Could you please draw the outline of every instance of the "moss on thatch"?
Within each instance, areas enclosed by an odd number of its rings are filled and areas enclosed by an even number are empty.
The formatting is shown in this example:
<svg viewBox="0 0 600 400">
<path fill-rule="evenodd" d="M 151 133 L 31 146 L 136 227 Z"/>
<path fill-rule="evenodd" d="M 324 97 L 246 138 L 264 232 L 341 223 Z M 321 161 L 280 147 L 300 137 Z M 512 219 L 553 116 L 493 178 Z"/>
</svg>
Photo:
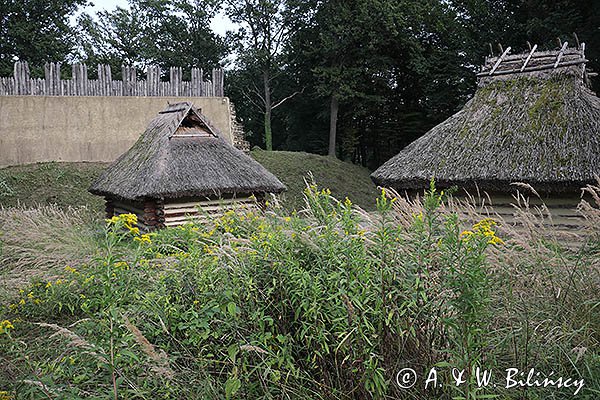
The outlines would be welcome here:
<svg viewBox="0 0 600 400">
<path fill-rule="evenodd" d="M 160 198 L 203 197 L 255 193 L 278 193 L 285 190 L 285 186 L 272 174 L 250 157 L 223 140 L 202 114 L 189 103 L 172 104 L 155 117 L 135 144 L 109 167 L 90 188 L 90 192 L 98 195 L 109 196 L 132 200 L 147 198 Z M 174 133 L 181 126 L 200 129 L 192 132 L 204 132 L 200 135 L 179 136 Z"/>
<path fill-rule="evenodd" d="M 488 190 L 507 190 L 511 182 L 526 182 L 545 192 L 578 190 L 582 184 L 594 182 L 595 175 L 600 175 L 600 99 L 583 84 L 580 68 L 568 68 L 551 73 L 527 74 L 516 74 L 498 79 L 486 78 L 480 85 L 474 96 L 460 111 L 432 129 L 383 165 L 371 175 L 376 184 L 402 189 L 419 189 L 425 187 L 433 176 L 441 186 L 457 185 L 464 188 L 478 187 Z"/>
</svg>

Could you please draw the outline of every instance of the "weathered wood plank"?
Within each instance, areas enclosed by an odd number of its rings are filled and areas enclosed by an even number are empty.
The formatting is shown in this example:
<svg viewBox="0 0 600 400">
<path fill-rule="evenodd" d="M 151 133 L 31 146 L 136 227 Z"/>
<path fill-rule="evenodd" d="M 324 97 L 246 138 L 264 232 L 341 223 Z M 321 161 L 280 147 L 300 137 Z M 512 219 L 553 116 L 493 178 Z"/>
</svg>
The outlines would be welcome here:
<svg viewBox="0 0 600 400">
<path fill-rule="evenodd" d="M 161 81 L 161 72 L 159 66 L 148 66 L 145 80 L 138 80 L 136 67 L 130 66 L 122 66 L 122 81 L 113 80 L 110 65 L 98 64 L 97 74 L 98 78 L 93 80 L 88 78 L 87 66 L 82 63 L 75 63 L 71 65 L 71 79 L 61 80 L 61 62 L 47 62 L 44 67 L 44 79 L 31 78 L 28 63 L 24 61 L 14 62 L 13 75 L 9 77 L 0 77 L 0 95 L 38 95 L 61 96 L 172 96 L 181 97 L 224 96 L 224 71 L 218 67 L 211 71 L 212 80 L 204 81 L 203 76 L 203 70 L 199 68 L 192 68 L 190 81 L 183 81 L 183 71 L 181 67 L 170 67 L 169 72 L 170 81 L 166 82 Z"/>
</svg>

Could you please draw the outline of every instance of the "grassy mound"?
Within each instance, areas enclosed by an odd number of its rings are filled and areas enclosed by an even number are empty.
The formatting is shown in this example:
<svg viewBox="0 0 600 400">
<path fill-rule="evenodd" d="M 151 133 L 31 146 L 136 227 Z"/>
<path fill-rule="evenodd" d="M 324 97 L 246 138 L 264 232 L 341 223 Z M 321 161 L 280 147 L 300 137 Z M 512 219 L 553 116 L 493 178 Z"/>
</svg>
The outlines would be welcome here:
<svg viewBox="0 0 600 400">
<path fill-rule="evenodd" d="M 287 186 L 288 190 L 284 195 L 284 204 L 289 208 L 300 208 L 304 207 L 302 193 L 305 187 L 304 179 L 311 172 L 319 186 L 330 189 L 334 197 L 342 200 L 346 197 L 350 198 L 354 203 L 368 210 L 373 210 L 374 200 L 378 194 L 375 186 L 369 176 L 370 172 L 365 168 L 329 157 L 301 152 L 276 151 L 270 152 L 259 150 L 254 150 L 251 155 L 259 162 L 275 175 Z"/>
<path fill-rule="evenodd" d="M 87 192 L 89 185 L 106 167 L 107 163 L 81 163 L 51 162 L 9 167 L 0 169 L 0 206 L 9 207 L 16 206 L 31 207 L 43 205 L 56 205 L 62 208 L 70 206 L 86 206 L 94 210 L 104 210 L 103 199 Z"/>
<path fill-rule="evenodd" d="M 57 205 L 63 208 L 70 206 L 86 206 L 91 209 L 100 211 L 104 210 L 102 198 L 89 194 L 87 189 L 95 178 L 100 174 L 107 165 L 106 163 L 64 163 L 53 162 L 11 167 L 0 169 L 0 206 L 9 207 L 19 205 L 30 207 L 41 205 Z M 303 204 L 302 192 L 305 186 L 304 180 L 311 172 L 318 185 L 331 189 L 332 195 L 340 199 L 349 198 L 356 204 L 367 209 L 372 209 L 377 192 L 375 186 L 369 178 L 369 171 L 362 167 L 331 158 L 302 152 L 269 152 L 257 150 L 252 152 L 252 156 L 274 174 L 287 186 L 288 190 L 282 197 L 287 209 L 302 208 Z"/>
</svg>

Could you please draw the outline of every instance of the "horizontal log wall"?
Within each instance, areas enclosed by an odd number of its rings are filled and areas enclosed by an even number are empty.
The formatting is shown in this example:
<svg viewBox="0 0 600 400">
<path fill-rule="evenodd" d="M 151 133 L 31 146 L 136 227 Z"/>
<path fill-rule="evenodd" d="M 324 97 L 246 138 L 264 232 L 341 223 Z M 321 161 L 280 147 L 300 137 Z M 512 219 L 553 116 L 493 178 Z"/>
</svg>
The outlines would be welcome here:
<svg viewBox="0 0 600 400">
<path fill-rule="evenodd" d="M 253 197 L 237 197 L 238 198 L 204 200 L 202 201 L 174 201 L 166 202 L 163 207 L 164 215 L 164 226 L 169 227 L 182 225 L 192 220 L 203 222 L 220 217 L 226 212 L 230 210 L 251 210 L 260 207 L 261 202 Z"/>
<path fill-rule="evenodd" d="M 257 210 L 262 205 L 262 200 L 252 197 L 236 197 L 238 198 L 212 199 L 193 201 L 189 199 L 180 201 L 172 200 L 166 203 L 160 200 L 149 200 L 142 202 L 134 202 L 109 198 L 106 198 L 106 210 L 108 218 L 124 214 L 135 214 L 138 219 L 138 226 L 142 232 L 146 232 L 161 228 L 179 226 L 192 221 L 204 223 L 220 217 L 229 210 L 242 211 Z"/>
<path fill-rule="evenodd" d="M 458 195 L 453 199 L 468 203 L 469 207 L 464 207 L 464 203 L 452 204 L 451 207 L 457 210 L 462 221 L 470 221 L 463 228 L 470 229 L 470 224 L 475 223 L 483 218 L 489 217 L 498 221 L 509 231 L 520 233 L 527 231 L 533 227 L 536 236 L 543 237 L 548 240 L 556 240 L 570 248 L 577 248 L 583 243 L 580 235 L 585 234 L 589 223 L 579 211 L 578 206 L 583 198 L 578 194 L 558 194 L 540 199 L 538 197 L 525 195 L 526 200 L 520 199 L 520 201 L 509 195 L 496 193 L 482 198 L 468 198 Z M 584 197 L 590 204 L 594 204 L 593 199 Z M 541 226 L 546 228 L 538 231 Z"/>
<path fill-rule="evenodd" d="M 170 67 L 169 72 L 170 81 L 161 81 L 161 69 L 156 66 L 149 66 L 146 71 L 147 78 L 143 80 L 138 79 L 136 67 L 122 66 L 122 80 L 113 80 L 110 65 L 98 65 L 98 79 L 88 79 L 88 67 L 84 64 L 72 64 L 72 76 L 70 80 L 61 79 L 61 63 L 46 63 L 45 68 L 45 75 L 43 79 L 30 77 L 30 71 L 28 63 L 24 61 L 15 62 L 13 77 L 0 77 L 0 96 L 13 95 L 64 96 L 165 96 L 188 97 L 224 97 L 224 73 L 222 69 L 212 69 L 211 80 L 204 80 L 202 68 L 191 68 L 191 81 L 182 81 L 182 67 Z"/>
</svg>

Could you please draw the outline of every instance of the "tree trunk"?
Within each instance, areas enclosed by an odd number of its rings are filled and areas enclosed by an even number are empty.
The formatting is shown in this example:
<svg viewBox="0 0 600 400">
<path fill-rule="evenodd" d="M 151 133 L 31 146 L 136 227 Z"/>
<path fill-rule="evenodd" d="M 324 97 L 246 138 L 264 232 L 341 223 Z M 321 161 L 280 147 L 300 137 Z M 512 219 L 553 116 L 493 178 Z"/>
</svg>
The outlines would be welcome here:
<svg viewBox="0 0 600 400">
<path fill-rule="evenodd" d="M 336 142 L 337 126 L 337 122 L 339 106 L 338 100 L 336 96 L 332 94 L 330 105 L 330 119 L 329 142 L 329 146 L 328 155 L 331 156 L 336 157 Z"/>
<path fill-rule="evenodd" d="M 266 151 L 273 151 L 272 140 L 271 117 L 272 112 L 272 108 L 271 93 L 269 75 L 266 70 L 263 74 L 264 93 L 265 105 L 264 119 L 265 137 L 265 141 Z"/>
</svg>

